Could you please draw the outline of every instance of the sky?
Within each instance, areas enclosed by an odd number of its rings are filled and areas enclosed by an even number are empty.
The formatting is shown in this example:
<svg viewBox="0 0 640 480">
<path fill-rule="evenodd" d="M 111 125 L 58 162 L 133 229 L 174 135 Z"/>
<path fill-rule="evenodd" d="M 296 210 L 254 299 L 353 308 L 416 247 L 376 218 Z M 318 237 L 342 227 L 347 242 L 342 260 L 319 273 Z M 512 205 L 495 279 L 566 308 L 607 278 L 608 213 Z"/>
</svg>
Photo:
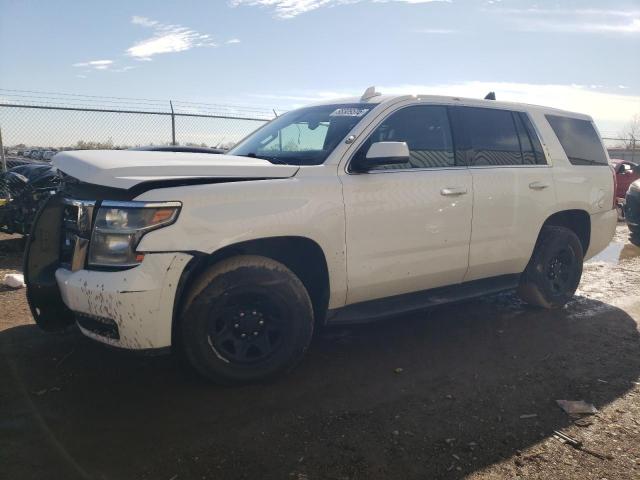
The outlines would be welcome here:
<svg viewBox="0 0 640 480">
<path fill-rule="evenodd" d="M 361 94 L 371 84 L 383 93 L 418 93 L 481 97 L 491 90 L 501 99 L 546 105 L 592 114 L 604 135 L 618 134 L 640 109 L 640 0 L 579 1 L 523 0 L 186 0 L 178 1 L 138 0 L 0 0 L 0 89 L 36 91 L 250 105 L 287 110 L 321 99 Z"/>
</svg>

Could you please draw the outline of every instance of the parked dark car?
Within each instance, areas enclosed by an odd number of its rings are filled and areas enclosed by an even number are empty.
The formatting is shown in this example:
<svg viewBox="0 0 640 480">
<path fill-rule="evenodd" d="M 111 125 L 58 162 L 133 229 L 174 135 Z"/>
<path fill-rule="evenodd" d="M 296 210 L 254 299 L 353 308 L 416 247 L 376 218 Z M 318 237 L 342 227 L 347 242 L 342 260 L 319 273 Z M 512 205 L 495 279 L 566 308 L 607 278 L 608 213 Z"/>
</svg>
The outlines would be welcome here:
<svg viewBox="0 0 640 480">
<path fill-rule="evenodd" d="M 630 233 L 630 239 L 633 244 L 640 246 L 640 180 L 637 180 L 631 184 L 626 194 L 625 209 L 625 217 Z"/>
<path fill-rule="evenodd" d="M 48 197 L 57 191 L 60 185 L 60 177 L 56 168 L 46 164 L 24 164 L 10 169 L 6 172 L 0 174 L 0 231 L 8 233 L 17 233 L 25 235 L 29 233 L 35 215 L 42 204 Z"/>
</svg>

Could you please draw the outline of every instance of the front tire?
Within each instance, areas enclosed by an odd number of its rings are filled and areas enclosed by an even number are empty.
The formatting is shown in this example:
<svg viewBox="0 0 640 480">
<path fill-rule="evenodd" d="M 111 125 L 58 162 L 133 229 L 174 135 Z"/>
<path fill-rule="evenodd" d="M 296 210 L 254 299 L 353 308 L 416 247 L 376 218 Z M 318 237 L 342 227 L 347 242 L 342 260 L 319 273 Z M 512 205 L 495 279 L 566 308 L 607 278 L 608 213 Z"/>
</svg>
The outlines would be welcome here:
<svg viewBox="0 0 640 480">
<path fill-rule="evenodd" d="M 188 292 L 181 320 L 181 338 L 183 350 L 190 364 L 201 374 L 213 382 L 221 384 L 237 384 L 268 380 L 291 370 L 299 361 L 308 347 L 312 337 L 314 320 L 311 300 L 306 289 L 298 277 L 284 265 L 269 258 L 249 255 L 233 257 L 218 263 L 202 274 Z"/>
<path fill-rule="evenodd" d="M 518 290 L 519 296 L 526 302 L 532 305 L 545 308 L 558 308 L 566 304 L 573 296 L 580 282 L 583 266 L 583 259 L 584 255 L 581 242 L 573 231 L 563 227 L 545 226 L 542 230 L 532 257 L 521 278 Z"/>
</svg>

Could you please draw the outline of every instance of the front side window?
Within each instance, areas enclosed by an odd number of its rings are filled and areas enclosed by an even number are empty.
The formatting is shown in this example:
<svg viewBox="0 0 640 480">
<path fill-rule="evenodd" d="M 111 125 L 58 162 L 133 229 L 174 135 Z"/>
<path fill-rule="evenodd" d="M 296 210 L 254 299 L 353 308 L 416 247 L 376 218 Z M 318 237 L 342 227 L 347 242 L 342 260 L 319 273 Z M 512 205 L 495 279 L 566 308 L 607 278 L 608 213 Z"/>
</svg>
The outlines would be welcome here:
<svg viewBox="0 0 640 480">
<path fill-rule="evenodd" d="M 560 142 L 570 162 L 574 165 L 607 165 L 608 163 L 606 154 L 598 135 L 591 121 L 585 120 L 553 115 L 545 115 Z"/>
<path fill-rule="evenodd" d="M 266 125 L 254 133 L 228 152 L 231 155 L 244 156 L 265 159 L 275 164 L 316 165 L 322 164 L 339 143 L 345 139 L 350 131 L 376 106 L 371 104 L 358 103 L 356 104 L 344 104 L 326 105 L 304 108 L 286 113 Z"/>
<path fill-rule="evenodd" d="M 386 118 L 373 132 L 356 153 L 355 158 L 364 157 L 371 145 L 376 142 L 406 142 L 410 152 L 410 162 L 406 164 L 382 166 L 378 169 L 439 168 L 455 166 L 452 137 L 446 107 L 433 105 L 418 105 L 403 108 Z"/>
<path fill-rule="evenodd" d="M 522 165 L 523 161 L 519 137 L 511 111 L 487 108 L 465 107 L 458 107 L 458 117 L 467 136 L 468 148 L 467 158 L 470 166 L 499 166 Z"/>
</svg>

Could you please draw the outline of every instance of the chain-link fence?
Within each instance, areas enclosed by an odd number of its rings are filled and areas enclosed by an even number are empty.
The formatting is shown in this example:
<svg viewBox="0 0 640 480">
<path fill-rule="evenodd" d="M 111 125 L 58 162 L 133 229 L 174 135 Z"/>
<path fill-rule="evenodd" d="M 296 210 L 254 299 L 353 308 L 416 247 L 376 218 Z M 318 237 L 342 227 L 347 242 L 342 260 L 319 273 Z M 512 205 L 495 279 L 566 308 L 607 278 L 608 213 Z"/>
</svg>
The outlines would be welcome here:
<svg viewBox="0 0 640 480">
<path fill-rule="evenodd" d="M 27 162 L 46 160 L 47 152 L 75 149 L 121 149 L 151 145 L 164 145 L 203 146 L 227 149 L 272 118 L 276 114 L 274 110 L 249 106 L 99 96 L 16 90 L 0 89 L 0 144 L 4 144 L 5 161 L 8 168 Z M 631 138 L 622 138 L 611 132 L 603 132 L 603 139 L 611 157 L 640 163 L 640 143 Z"/>
<path fill-rule="evenodd" d="M 634 163 L 640 163 L 640 141 L 633 137 L 629 138 L 620 137 L 616 138 L 612 137 L 603 137 L 603 140 L 608 151 L 610 159 L 615 159 L 627 161 Z"/>
<path fill-rule="evenodd" d="M 185 102 L 59 94 L 0 89 L 0 129 L 7 167 L 27 162 L 46 160 L 49 152 L 76 149 L 121 149 L 152 145 L 174 145 L 211 147 L 227 149 L 272 118 L 275 114 L 272 110 L 243 106 Z"/>
</svg>

